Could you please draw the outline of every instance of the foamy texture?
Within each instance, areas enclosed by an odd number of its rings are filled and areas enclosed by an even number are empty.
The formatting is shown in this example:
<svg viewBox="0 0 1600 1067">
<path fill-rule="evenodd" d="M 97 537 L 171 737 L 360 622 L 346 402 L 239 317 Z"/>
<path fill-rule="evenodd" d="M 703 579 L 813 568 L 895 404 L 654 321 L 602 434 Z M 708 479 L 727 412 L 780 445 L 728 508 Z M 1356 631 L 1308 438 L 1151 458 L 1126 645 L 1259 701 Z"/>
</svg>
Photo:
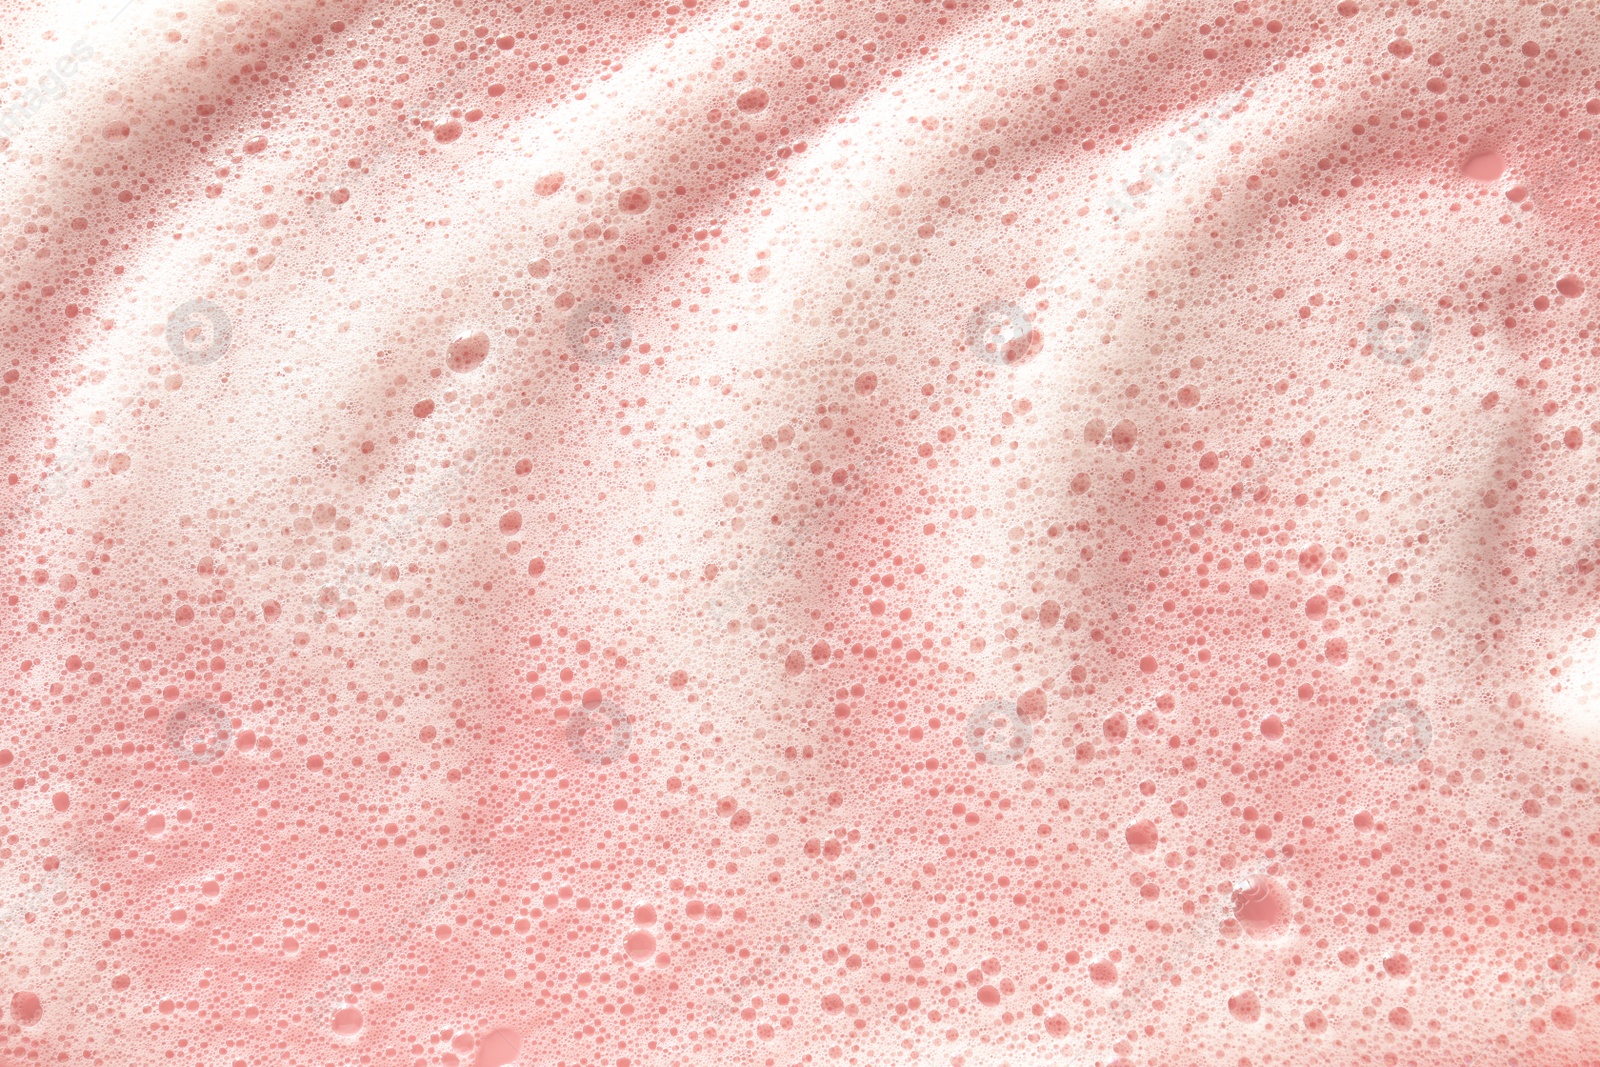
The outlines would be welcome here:
<svg viewBox="0 0 1600 1067">
<path fill-rule="evenodd" d="M 1600 1061 L 1596 784 L 1595 277 L 1600 28 L 1591 5 L 1232 4 L 1169 10 L 969 3 L 359 7 L 316 3 L 172 8 L 138 0 L 124 10 L 45 5 L 4 41 L 5 497 L 9 573 L 1 762 L 14 785 L 0 811 L 0 1064 L 812 1064 L 1582 1064 Z"/>
</svg>

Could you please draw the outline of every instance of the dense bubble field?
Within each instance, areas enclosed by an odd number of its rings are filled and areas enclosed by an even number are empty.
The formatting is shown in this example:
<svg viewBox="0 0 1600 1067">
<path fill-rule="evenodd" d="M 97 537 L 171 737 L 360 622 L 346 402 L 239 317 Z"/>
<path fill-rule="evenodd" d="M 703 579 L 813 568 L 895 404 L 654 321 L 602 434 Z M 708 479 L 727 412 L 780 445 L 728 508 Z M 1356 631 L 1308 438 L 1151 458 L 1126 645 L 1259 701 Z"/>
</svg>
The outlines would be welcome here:
<svg viewBox="0 0 1600 1067">
<path fill-rule="evenodd" d="M 1499 0 L 1208 0 L 1164 4 L 1037 0 L 393 0 L 15 0 L 0 34 L 0 1066 L 346 1067 L 1090 1067 L 1594 1067 L 1600 1049 L 1600 3 Z"/>
</svg>

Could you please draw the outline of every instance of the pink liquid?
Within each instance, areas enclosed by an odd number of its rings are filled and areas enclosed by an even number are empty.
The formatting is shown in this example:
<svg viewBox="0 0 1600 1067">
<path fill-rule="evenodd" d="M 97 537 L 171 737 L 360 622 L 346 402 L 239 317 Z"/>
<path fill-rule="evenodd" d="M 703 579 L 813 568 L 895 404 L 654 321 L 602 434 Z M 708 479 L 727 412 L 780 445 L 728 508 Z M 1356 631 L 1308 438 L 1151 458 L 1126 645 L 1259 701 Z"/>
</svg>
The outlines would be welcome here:
<svg viewBox="0 0 1600 1067">
<path fill-rule="evenodd" d="M 45 6 L 0 43 L 8 98 L 34 102 L 4 130 L 6 346 L 0 408 L 7 571 L 0 761 L 0 1063 L 505 1065 L 1592 1064 L 1600 1061 L 1596 468 L 1597 23 L 1582 6 L 1245 4 L 1124 13 L 1066 5 L 691 3 L 666 7 L 256 4 L 174 9 L 139 0 L 120 14 Z"/>
</svg>

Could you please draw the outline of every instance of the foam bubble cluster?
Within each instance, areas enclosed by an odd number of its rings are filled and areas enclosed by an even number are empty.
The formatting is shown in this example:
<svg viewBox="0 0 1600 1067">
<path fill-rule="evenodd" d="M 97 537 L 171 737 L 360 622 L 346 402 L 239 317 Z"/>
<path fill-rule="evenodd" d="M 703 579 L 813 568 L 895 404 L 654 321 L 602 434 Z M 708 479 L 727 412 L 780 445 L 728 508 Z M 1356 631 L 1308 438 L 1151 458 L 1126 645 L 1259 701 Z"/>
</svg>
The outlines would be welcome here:
<svg viewBox="0 0 1600 1067">
<path fill-rule="evenodd" d="M 0 44 L 2 547 L 6 576 L 0 720 L 0 1064 L 732 1066 L 1597 1063 L 1600 1059 L 1600 807 L 1597 245 L 1600 27 L 1591 4 L 1239 2 L 1154 7 L 960 1 L 384 4 L 118 1 L 99 10 L 37 5 Z"/>
</svg>

